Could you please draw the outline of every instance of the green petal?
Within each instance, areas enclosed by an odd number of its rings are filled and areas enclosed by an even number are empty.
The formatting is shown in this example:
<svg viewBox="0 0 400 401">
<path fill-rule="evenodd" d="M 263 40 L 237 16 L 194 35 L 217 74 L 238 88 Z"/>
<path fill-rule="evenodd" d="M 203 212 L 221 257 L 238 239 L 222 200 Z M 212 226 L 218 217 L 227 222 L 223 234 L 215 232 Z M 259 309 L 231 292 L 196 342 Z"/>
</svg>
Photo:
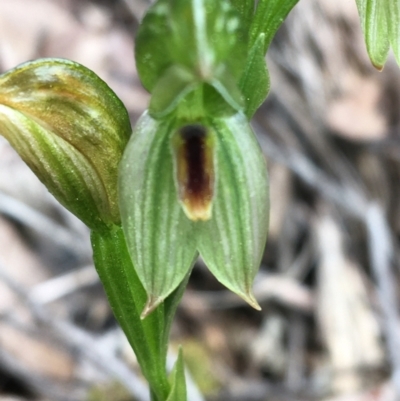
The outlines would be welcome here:
<svg viewBox="0 0 400 401">
<path fill-rule="evenodd" d="M 96 225 L 91 216 L 86 216 L 86 212 L 80 213 L 84 208 L 76 204 L 86 199 L 93 199 L 99 214 L 98 218 L 108 222 L 119 222 L 117 186 L 118 165 L 131 132 L 129 117 L 123 104 L 106 84 L 90 70 L 74 62 L 57 59 L 43 59 L 24 64 L 0 76 L 0 105 L 3 105 L 0 126 L 0 134 L 6 136 L 23 158 L 27 164 L 34 167 L 36 173 L 58 199 L 62 203 L 90 226 Z M 65 187 L 67 181 L 72 179 L 72 175 L 81 176 L 80 181 Z M 36 153 L 30 155 L 24 144 L 27 140 Z M 41 149 L 42 141 L 54 144 Z M 72 156 L 64 157 L 62 153 L 75 155 L 73 160 Z M 33 130 L 30 137 L 29 129 Z M 82 180 L 87 184 L 82 186 Z"/>
<path fill-rule="evenodd" d="M 369 56 L 373 64 L 377 69 L 381 70 L 386 62 L 390 46 L 389 35 L 389 28 L 387 16 L 389 5 L 388 0 L 356 0 L 367 47 Z M 397 3 L 398 3 L 398 0 L 393 0 Z"/>
<path fill-rule="evenodd" d="M 171 143 L 171 134 L 173 130 L 173 122 L 166 120 L 157 123 L 146 112 L 138 122 L 126 149 L 121 163 L 119 184 L 120 192 L 120 203 L 122 222 L 127 241 L 128 248 L 139 277 L 148 295 L 148 302 L 141 316 L 146 316 L 172 292 L 181 283 L 193 264 L 197 255 L 192 222 L 187 219 L 179 203 L 175 187 Z"/>
<path fill-rule="evenodd" d="M 213 128 L 216 134 L 216 154 L 217 174 L 216 193 L 214 197 L 212 218 L 206 222 L 199 222 L 198 250 L 205 263 L 220 282 L 244 299 L 255 308 L 260 308 L 252 294 L 252 286 L 255 275 L 259 267 L 265 244 L 267 234 L 269 206 L 267 177 L 265 160 L 254 135 L 244 115 L 238 114 L 232 117 L 214 121 Z"/>
</svg>

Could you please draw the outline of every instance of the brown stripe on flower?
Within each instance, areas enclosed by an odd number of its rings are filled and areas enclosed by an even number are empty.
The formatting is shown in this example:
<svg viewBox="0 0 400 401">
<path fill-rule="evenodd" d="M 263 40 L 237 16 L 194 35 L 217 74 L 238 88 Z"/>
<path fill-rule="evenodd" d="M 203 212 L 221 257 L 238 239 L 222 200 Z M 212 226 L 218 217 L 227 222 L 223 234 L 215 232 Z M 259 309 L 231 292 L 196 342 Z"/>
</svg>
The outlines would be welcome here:
<svg viewBox="0 0 400 401">
<path fill-rule="evenodd" d="M 199 124 L 192 124 L 180 128 L 173 139 L 173 145 L 175 152 L 175 161 L 179 198 L 187 217 L 193 221 L 210 219 L 212 211 L 212 200 L 214 192 L 214 160 L 213 149 L 214 149 L 212 137 L 205 127 Z"/>
</svg>

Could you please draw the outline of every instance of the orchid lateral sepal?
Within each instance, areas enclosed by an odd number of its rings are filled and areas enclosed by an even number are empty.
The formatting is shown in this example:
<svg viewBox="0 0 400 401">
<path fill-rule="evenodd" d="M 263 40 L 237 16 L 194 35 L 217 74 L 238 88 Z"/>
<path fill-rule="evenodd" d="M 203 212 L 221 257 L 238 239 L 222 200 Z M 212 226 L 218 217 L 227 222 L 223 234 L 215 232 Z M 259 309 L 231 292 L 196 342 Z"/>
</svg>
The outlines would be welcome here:
<svg viewBox="0 0 400 401">
<path fill-rule="evenodd" d="M 148 295 L 148 299 L 143 316 L 150 312 L 159 304 L 180 284 L 189 271 L 198 255 L 195 244 L 195 234 L 192 229 L 191 221 L 187 219 L 178 199 L 174 181 L 174 171 L 171 147 L 171 135 L 174 125 L 174 120 L 164 120 L 162 123 L 151 118 L 147 112 L 139 119 L 121 161 L 119 183 L 121 217 L 129 251 L 139 278 Z"/>
</svg>

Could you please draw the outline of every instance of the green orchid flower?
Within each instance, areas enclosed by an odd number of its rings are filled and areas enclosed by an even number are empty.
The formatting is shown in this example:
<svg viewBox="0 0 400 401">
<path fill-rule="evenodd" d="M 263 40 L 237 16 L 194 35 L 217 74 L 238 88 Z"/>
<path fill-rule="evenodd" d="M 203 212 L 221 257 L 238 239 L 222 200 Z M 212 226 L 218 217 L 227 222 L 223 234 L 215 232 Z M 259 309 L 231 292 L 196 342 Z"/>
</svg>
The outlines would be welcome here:
<svg viewBox="0 0 400 401">
<path fill-rule="evenodd" d="M 260 264 L 266 239 L 268 224 L 268 187 L 265 160 L 254 135 L 244 114 L 239 112 L 227 117 L 198 119 L 187 122 L 173 116 L 163 120 L 156 120 L 146 112 L 137 124 L 123 156 L 120 169 L 120 206 L 123 226 L 131 256 L 139 277 L 148 295 L 148 301 L 142 316 L 147 315 L 175 289 L 188 273 L 199 253 L 216 278 L 255 308 L 260 309 L 252 293 L 252 283 Z"/>
<path fill-rule="evenodd" d="M 139 75 L 144 85 L 152 94 L 149 111 L 144 114 L 138 122 L 126 149 L 121 163 L 119 184 L 121 219 L 131 257 L 148 298 L 142 317 L 146 316 L 170 294 L 185 278 L 199 255 L 220 282 L 259 310 L 259 306 L 252 293 L 252 285 L 262 257 L 268 226 L 268 184 L 265 161 L 245 113 L 254 107 L 254 100 L 243 96 L 240 85 L 254 77 L 246 77 L 247 37 L 248 30 L 237 9 L 228 1 L 198 0 L 191 1 L 181 0 L 172 1 L 160 0 L 150 9 L 143 21 L 136 40 L 136 56 Z M 261 32 L 261 40 L 256 41 L 251 57 L 261 66 L 252 73 L 261 78 L 266 76 L 264 56 L 265 34 Z M 251 101 L 251 108 L 246 108 L 246 99 Z M 260 79 L 262 86 L 266 84 L 266 79 Z"/>
<path fill-rule="evenodd" d="M 94 262 L 116 318 L 127 336 L 149 385 L 152 401 L 186 401 L 186 392 L 182 352 L 169 376 L 166 371 L 168 337 L 174 314 L 184 291 L 194 262 L 200 256 L 217 279 L 255 308 L 259 306 L 252 292 L 253 281 L 260 264 L 267 235 L 269 206 L 268 183 L 265 160 L 249 123 L 251 118 L 268 93 L 270 83 L 264 55 L 277 29 L 298 0 L 157 0 L 141 22 L 136 40 L 135 55 L 138 73 L 143 85 L 152 94 L 149 108 L 141 117 L 132 132 L 128 114 L 123 104 L 106 84 L 90 70 L 74 62 L 58 59 L 44 59 L 26 63 L 0 76 L 0 134 L 6 138 L 56 198 L 90 228 Z"/>
</svg>

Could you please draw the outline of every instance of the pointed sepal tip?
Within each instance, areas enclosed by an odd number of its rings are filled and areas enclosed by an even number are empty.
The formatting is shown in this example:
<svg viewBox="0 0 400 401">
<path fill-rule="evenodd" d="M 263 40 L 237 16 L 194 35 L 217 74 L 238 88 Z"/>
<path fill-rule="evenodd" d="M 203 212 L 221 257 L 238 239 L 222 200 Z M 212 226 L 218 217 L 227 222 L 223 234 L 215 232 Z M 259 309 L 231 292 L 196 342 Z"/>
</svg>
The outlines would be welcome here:
<svg viewBox="0 0 400 401">
<path fill-rule="evenodd" d="M 238 297 L 239 296 L 247 303 L 253 308 L 258 311 L 261 311 L 262 309 L 258 302 L 251 291 L 250 291 L 246 293 L 241 293 L 237 292 Z"/>
<path fill-rule="evenodd" d="M 153 312 L 164 300 L 165 299 L 161 297 L 157 297 L 150 295 L 149 294 L 147 301 L 143 310 L 141 314 L 141 320 L 143 320 Z"/>
</svg>

